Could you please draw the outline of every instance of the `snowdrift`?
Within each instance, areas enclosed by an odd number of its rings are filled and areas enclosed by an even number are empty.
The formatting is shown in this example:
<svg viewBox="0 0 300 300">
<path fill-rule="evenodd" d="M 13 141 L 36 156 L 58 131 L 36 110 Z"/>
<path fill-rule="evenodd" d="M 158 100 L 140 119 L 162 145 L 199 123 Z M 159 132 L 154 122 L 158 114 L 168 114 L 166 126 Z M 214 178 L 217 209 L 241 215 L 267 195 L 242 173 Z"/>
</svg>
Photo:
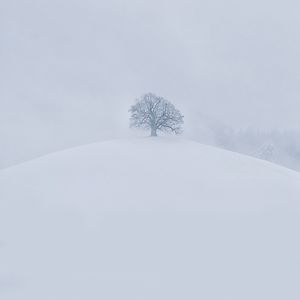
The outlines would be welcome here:
<svg viewBox="0 0 300 300">
<path fill-rule="evenodd" d="M 47 156 L 1 171 L 0 180 L 0 300 L 77 300 L 156 299 L 254 300 L 300 299 L 300 242 L 299 238 L 300 214 L 300 177 L 298 173 L 266 162 L 184 140 L 160 138 L 148 138 L 105 142 L 72 149 Z"/>
</svg>

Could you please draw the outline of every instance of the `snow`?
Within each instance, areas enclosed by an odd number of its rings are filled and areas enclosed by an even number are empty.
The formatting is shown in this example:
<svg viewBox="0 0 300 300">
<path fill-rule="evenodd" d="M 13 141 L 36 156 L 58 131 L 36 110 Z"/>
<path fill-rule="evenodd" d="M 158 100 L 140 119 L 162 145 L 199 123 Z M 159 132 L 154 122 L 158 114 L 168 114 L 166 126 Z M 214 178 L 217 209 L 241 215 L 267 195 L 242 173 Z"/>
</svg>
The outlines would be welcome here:
<svg viewBox="0 0 300 300">
<path fill-rule="evenodd" d="M 300 299 L 300 243 L 299 239 L 300 211 L 300 177 L 299 173 L 256 159 L 177 138 L 142 138 L 102 142 L 59 152 L 0 171 L 0 300 L 78 300 L 153 299 L 258 300 Z"/>
</svg>

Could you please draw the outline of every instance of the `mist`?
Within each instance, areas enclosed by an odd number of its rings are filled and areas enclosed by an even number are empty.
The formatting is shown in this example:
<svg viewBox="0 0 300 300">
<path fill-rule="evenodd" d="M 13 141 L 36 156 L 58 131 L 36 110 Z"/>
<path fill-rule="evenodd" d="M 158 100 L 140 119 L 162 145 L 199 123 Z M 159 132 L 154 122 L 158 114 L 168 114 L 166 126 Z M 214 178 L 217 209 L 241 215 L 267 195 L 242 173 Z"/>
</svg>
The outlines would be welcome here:
<svg viewBox="0 0 300 300">
<path fill-rule="evenodd" d="M 88 0 L 84 1 L 54 0 L 1 0 L 0 8 L 0 167 L 4 167 L 65 148 L 107 139 L 124 137 L 136 134 L 128 129 L 128 108 L 141 94 L 151 91 L 173 102 L 185 115 L 185 136 L 204 142 L 218 145 L 215 139 L 216 127 L 236 131 L 252 128 L 257 131 L 288 130 L 299 131 L 300 59 L 300 34 L 299 3 L 295 1 L 225 1 L 219 0 L 211 1 L 123 1 L 119 0 L 105 1 Z M 295 166 L 289 159 L 289 167 Z"/>
</svg>

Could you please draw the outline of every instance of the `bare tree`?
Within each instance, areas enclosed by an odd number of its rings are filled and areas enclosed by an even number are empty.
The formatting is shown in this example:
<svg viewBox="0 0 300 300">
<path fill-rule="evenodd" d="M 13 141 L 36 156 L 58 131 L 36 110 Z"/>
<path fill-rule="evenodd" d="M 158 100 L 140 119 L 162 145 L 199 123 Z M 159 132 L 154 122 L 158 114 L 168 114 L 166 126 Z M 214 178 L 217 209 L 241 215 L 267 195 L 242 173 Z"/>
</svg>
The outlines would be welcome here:
<svg viewBox="0 0 300 300">
<path fill-rule="evenodd" d="M 157 136 L 157 131 L 168 132 L 178 134 L 182 132 L 183 116 L 180 111 L 176 109 L 174 105 L 167 100 L 152 93 L 148 93 L 143 96 L 139 99 L 137 99 L 136 104 L 131 107 L 129 111 L 131 114 L 130 122 L 130 126 L 140 128 L 147 130 L 151 130 L 151 136 Z"/>
<path fill-rule="evenodd" d="M 265 142 L 261 147 L 258 152 L 257 157 L 261 159 L 269 161 L 274 162 L 275 154 L 275 147 L 273 143 L 269 141 L 270 142 Z"/>
</svg>

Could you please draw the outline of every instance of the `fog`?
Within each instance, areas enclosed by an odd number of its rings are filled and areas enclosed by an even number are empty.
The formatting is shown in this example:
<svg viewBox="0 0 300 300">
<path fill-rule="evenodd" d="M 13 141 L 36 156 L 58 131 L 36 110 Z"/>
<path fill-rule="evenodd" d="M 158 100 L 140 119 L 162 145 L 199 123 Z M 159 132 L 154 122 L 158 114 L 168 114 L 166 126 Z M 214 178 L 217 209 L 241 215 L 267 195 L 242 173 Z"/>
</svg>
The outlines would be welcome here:
<svg viewBox="0 0 300 300">
<path fill-rule="evenodd" d="M 186 1 L 166 0 L 139 1 L 129 0 L 125 1 L 117 0 L 104 1 L 94 0 L 0 0 L 0 168 L 54 151 L 99 140 L 122 137 L 137 134 L 128 129 L 128 108 L 140 94 L 151 91 L 166 98 L 175 104 L 185 115 L 185 136 L 213 143 L 211 130 L 216 127 L 232 130 L 243 130 L 249 127 L 261 131 L 284 130 L 299 130 L 300 90 L 300 33 L 299 2 L 290 0 L 284 1 L 255 0 L 251 1 L 229 0 Z"/>
</svg>

